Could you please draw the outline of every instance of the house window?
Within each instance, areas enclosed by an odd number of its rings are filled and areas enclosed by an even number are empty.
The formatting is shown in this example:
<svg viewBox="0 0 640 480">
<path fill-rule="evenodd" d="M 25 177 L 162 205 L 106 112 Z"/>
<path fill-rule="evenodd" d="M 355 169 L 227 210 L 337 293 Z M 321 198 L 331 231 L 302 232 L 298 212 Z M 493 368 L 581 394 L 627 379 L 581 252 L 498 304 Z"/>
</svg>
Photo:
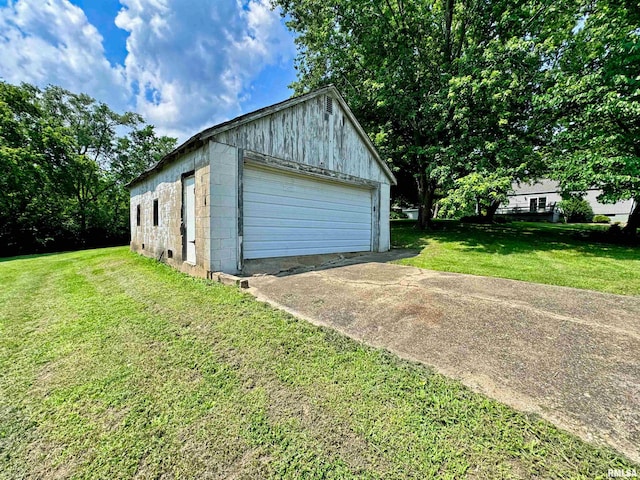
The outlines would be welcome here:
<svg viewBox="0 0 640 480">
<path fill-rule="evenodd" d="M 537 198 L 533 198 L 531 199 L 530 200 L 530 212 L 537 212 L 538 204 L 538 200 Z"/>
<path fill-rule="evenodd" d="M 138 204 L 136 210 L 136 225 L 139 226 L 141 225 L 141 206 L 142 205 Z"/>
<path fill-rule="evenodd" d="M 546 208 L 546 197 L 539 197 L 538 200 L 538 209 L 541 210 L 545 210 Z"/>
<path fill-rule="evenodd" d="M 158 226 L 159 214 L 158 199 L 154 199 L 153 204 L 153 224 L 154 226 Z"/>
</svg>

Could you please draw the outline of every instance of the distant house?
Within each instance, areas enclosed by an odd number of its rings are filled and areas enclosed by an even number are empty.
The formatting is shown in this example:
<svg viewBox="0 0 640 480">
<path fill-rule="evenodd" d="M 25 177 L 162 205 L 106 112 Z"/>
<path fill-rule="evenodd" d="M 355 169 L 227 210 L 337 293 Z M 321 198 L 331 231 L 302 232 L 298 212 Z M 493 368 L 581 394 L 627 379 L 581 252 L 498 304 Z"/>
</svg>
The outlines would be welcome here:
<svg viewBox="0 0 640 480">
<path fill-rule="evenodd" d="M 154 257 L 191 274 L 207 276 L 214 272 L 241 273 L 246 260 L 346 252 L 385 251 L 390 248 L 389 212 L 390 204 L 390 186 L 397 181 L 334 86 L 330 86 L 262 109 L 209 128 L 191 138 L 130 184 L 131 226 L 131 250 Z"/>
<path fill-rule="evenodd" d="M 561 218 L 556 205 L 562 200 L 558 181 L 543 179 L 532 183 L 513 184 L 513 193 L 509 195 L 509 202 L 501 206 L 497 213 L 502 214 L 517 215 L 525 218 L 534 216 L 552 221 L 557 221 Z M 612 204 L 605 204 L 598 202 L 597 197 L 601 194 L 601 190 L 591 189 L 586 192 L 585 198 L 590 204 L 595 215 L 607 215 L 611 220 L 626 223 L 633 207 L 633 200 L 622 201 Z"/>
</svg>

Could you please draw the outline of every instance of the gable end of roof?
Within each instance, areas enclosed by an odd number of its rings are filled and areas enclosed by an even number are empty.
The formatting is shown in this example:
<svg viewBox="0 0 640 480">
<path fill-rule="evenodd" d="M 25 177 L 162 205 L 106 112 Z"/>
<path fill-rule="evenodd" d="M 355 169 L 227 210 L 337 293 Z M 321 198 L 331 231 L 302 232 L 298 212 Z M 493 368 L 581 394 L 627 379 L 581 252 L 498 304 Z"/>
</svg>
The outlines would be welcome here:
<svg viewBox="0 0 640 480">
<path fill-rule="evenodd" d="M 308 93 L 295 97 L 286 100 L 240 116 L 223 123 L 210 127 L 193 136 L 164 157 L 155 165 L 137 177 L 128 184 L 129 189 L 176 159 L 181 155 L 187 152 L 199 147 L 212 137 L 226 131 L 243 125 L 322 95 L 330 95 L 337 100 L 356 130 L 358 134 L 375 160 L 393 185 L 397 185 L 397 180 L 385 162 L 379 155 L 375 147 L 334 85 L 329 85 Z"/>
</svg>

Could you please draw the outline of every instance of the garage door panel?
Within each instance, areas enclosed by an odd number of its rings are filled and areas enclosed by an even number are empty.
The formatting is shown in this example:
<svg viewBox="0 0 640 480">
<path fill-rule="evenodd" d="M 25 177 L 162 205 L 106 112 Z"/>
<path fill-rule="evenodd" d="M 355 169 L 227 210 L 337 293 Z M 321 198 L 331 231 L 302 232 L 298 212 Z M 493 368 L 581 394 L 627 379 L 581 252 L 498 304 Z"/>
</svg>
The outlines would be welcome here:
<svg viewBox="0 0 640 480">
<path fill-rule="evenodd" d="M 262 250 L 256 253 L 255 256 L 247 257 L 245 259 L 273 258 L 277 257 L 300 256 L 311 255 L 306 249 L 287 248 L 289 249 L 267 250 Z M 322 254 L 345 253 L 363 251 L 367 251 L 354 248 L 339 250 L 328 248 L 319 248 L 315 250 L 313 254 L 319 255 Z"/>
<path fill-rule="evenodd" d="M 368 191 L 358 192 L 358 195 L 348 195 L 350 196 L 341 195 L 337 192 L 330 190 L 323 191 L 310 189 L 293 191 L 288 191 L 276 190 L 277 186 L 273 186 L 272 192 L 265 192 L 251 191 L 247 192 L 250 198 L 256 201 L 271 202 L 276 200 L 284 204 L 289 203 L 292 199 L 301 200 L 313 200 L 320 197 L 324 198 L 328 206 L 336 206 L 345 205 L 356 208 L 362 207 L 363 193 Z"/>
<path fill-rule="evenodd" d="M 327 246 L 323 244 L 316 244 L 316 245 L 304 243 L 296 244 L 290 244 L 284 247 L 282 242 L 269 242 L 265 243 L 260 243 L 256 248 L 251 250 L 255 255 L 249 258 L 265 258 L 316 254 L 343 253 L 363 251 L 368 251 L 368 245 L 359 243 L 350 243 L 339 245 L 335 245 Z M 313 249 L 313 253 L 309 253 L 310 249 Z"/>
<path fill-rule="evenodd" d="M 280 219 L 289 219 L 302 220 L 307 219 L 311 221 L 317 220 L 328 221 L 332 221 L 336 223 L 363 223 L 370 224 L 370 216 L 368 211 L 362 212 L 356 212 L 349 210 L 344 211 L 324 209 L 320 210 L 317 207 L 274 204 L 262 204 L 254 204 L 248 213 L 245 213 L 246 218 L 255 218 L 259 220 L 268 218 L 276 222 Z M 368 222 L 362 218 L 367 217 Z M 245 200 L 245 204 L 250 203 Z M 277 215 L 273 214 L 277 210 Z"/>
<path fill-rule="evenodd" d="M 362 242 L 357 240 L 342 240 L 334 241 L 329 247 L 324 240 L 312 239 L 298 239 L 297 241 L 289 246 L 285 247 L 282 241 L 272 240 L 274 241 L 261 241 L 256 246 L 256 250 L 286 250 L 297 249 L 320 248 L 336 248 L 340 249 L 353 248 L 368 248 L 368 244 Z M 343 250 L 346 251 L 354 251 L 352 250 Z"/>
<path fill-rule="evenodd" d="M 326 241 L 327 238 L 331 238 L 335 242 L 345 240 L 350 241 L 354 241 L 362 243 L 362 237 L 359 233 L 347 228 L 338 229 L 324 228 L 320 229 L 314 228 L 296 228 L 296 242 L 309 240 L 318 241 Z M 245 237 L 250 238 L 257 238 L 259 234 L 261 241 L 287 241 L 291 239 L 291 227 L 261 227 L 255 228 L 247 227 L 244 232 Z"/>
<path fill-rule="evenodd" d="M 245 231 L 253 227 L 265 228 L 265 221 L 273 221 L 272 225 L 277 223 L 278 228 L 289 228 L 294 227 L 300 229 L 320 229 L 324 228 L 328 230 L 353 229 L 354 227 L 364 229 L 368 228 L 370 222 L 337 222 L 329 214 L 326 219 L 287 219 L 280 217 L 244 217 L 244 227 Z"/>
<path fill-rule="evenodd" d="M 358 199 L 362 198 L 362 192 L 366 192 L 366 189 L 356 188 L 350 188 L 326 181 L 318 180 L 319 181 L 305 179 L 304 183 L 300 183 L 292 174 L 282 178 L 271 177 L 269 182 L 262 182 L 264 176 L 256 170 L 245 170 L 245 181 L 260 180 L 251 187 L 251 192 L 259 194 L 263 194 L 272 195 L 276 189 L 278 194 L 284 196 L 291 196 L 298 197 L 302 194 L 309 193 L 312 197 L 315 194 L 329 195 L 332 197 L 342 198 L 347 200 L 351 199 L 358 203 Z M 290 181 L 288 178 L 294 178 Z"/>
<path fill-rule="evenodd" d="M 326 182 L 313 178 L 245 165 L 243 181 L 243 246 L 245 259 L 330 253 L 341 253 L 371 250 L 371 190 L 338 183 Z"/>
<path fill-rule="evenodd" d="M 306 198 L 311 194 L 315 192 L 305 191 L 307 192 L 300 192 L 296 195 L 289 191 L 290 195 L 267 193 L 247 192 L 245 200 L 250 202 L 261 203 L 269 205 L 275 204 L 282 205 L 291 205 L 294 199 L 296 206 L 305 207 L 318 208 L 317 199 L 319 197 L 323 198 L 323 208 L 327 209 L 343 211 L 345 207 L 355 211 L 359 211 L 363 213 L 370 211 L 370 205 L 363 205 L 362 200 L 362 196 L 354 197 L 342 197 L 334 195 L 330 192 L 318 192 L 318 197 L 314 198 Z"/>
</svg>

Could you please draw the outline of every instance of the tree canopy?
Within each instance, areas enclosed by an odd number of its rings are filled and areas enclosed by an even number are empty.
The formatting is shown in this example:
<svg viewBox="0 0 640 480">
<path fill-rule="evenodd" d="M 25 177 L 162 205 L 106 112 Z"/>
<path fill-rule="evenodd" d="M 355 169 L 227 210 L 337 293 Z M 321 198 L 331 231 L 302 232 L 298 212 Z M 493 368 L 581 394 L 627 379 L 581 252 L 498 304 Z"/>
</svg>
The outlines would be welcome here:
<svg viewBox="0 0 640 480">
<path fill-rule="evenodd" d="M 301 92 L 332 82 L 344 92 L 354 111 L 392 166 L 415 178 L 421 207 L 420 226 L 428 226 L 436 191 L 451 191 L 455 202 L 474 195 L 482 213 L 491 216 L 505 194 L 504 185 L 551 175 L 569 192 L 601 187 L 603 202 L 638 197 L 638 172 L 640 36 L 639 8 L 630 0 L 488 0 L 323 0 L 274 0 L 282 9 L 298 45 L 296 92 Z M 628 224 L 634 231 L 636 214 L 640 223 L 640 206 Z"/>
<path fill-rule="evenodd" d="M 75 94 L 54 85 L 42 90 L 27 84 L 17 86 L 0 81 L 0 168 L 6 173 L 0 179 L 0 243 L 4 248 L 3 255 L 87 246 L 124 241 L 128 236 L 128 194 L 125 185 L 175 147 L 175 139 L 156 135 L 152 126 L 145 124 L 140 116 L 129 112 L 118 114 L 105 105 L 84 94 Z"/>
<path fill-rule="evenodd" d="M 297 60 L 298 80 L 294 85 L 298 92 L 333 82 L 343 91 L 355 112 L 395 168 L 410 171 L 416 181 L 421 203 L 421 225 L 426 226 L 430 220 L 436 188 L 452 185 L 452 180 L 473 173 L 489 177 L 499 171 L 513 181 L 535 176 L 542 164 L 538 146 L 544 144 L 551 130 L 536 114 L 535 98 L 546 85 L 547 74 L 543 68 L 554 42 L 540 40 L 557 22 L 568 21 L 566 12 L 547 1 L 530 0 L 525 2 L 465 0 L 391 0 L 380 2 L 365 0 L 277 0 L 288 20 L 289 27 L 296 32 L 299 51 Z"/>
<path fill-rule="evenodd" d="M 635 206 L 625 229 L 629 234 L 635 232 L 640 225 L 640 9 L 637 2 L 621 0 L 598 0 L 582 4 L 580 23 L 567 36 L 554 76 L 554 84 L 544 99 L 550 110 L 557 114 L 556 131 L 550 150 L 553 175 L 566 191 L 581 192 L 594 187 L 603 190 L 599 200 L 606 204 L 634 198 Z"/>
</svg>

